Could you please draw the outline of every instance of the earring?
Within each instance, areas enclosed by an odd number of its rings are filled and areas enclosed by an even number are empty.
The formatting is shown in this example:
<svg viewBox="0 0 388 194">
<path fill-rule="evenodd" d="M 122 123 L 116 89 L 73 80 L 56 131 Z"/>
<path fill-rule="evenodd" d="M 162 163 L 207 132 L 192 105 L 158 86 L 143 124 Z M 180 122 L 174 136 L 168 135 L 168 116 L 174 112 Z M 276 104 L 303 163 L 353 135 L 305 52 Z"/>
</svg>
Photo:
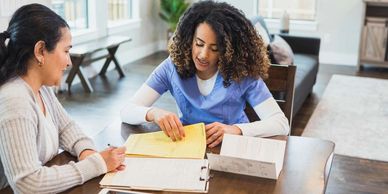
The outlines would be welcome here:
<svg viewBox="0 0 388 194">
<path fill-rule="evenodd" d="M 42 67 L 42 62 L 41 61 L 37 62 L 39 63 L 39 67 Z"/>
</svg>

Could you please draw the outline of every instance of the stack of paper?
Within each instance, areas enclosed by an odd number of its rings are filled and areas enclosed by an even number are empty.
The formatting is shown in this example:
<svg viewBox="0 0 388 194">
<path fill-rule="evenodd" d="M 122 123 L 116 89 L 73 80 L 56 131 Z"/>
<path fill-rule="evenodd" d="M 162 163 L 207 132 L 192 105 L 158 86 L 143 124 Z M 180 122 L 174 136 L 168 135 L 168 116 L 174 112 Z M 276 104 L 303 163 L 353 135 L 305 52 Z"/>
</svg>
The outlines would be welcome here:
<svg viewBox="0 0 388 194">
<path fill-rule="evenodd" d="M 138 155 L 156 157 L 181 158 L 192 158 L 203 159 L 205 154 L 206 148 L 206 137 L 205 128 L 203 123 L 199 123 L 193 125 L 185 126 L 184 129 L 186 137 L 182 140 L 173 142 L 170 138 L 165 135 L 163 131 L 155 132 L 151 133 L 137 134 L 130 135 L 125 144 L 127 149 L 125 154 L 132 155 Z"/>
<path fill-rule="evenodd" d="M 118 172 L 106 174 L 99 184 L 104 188 L 125 189 L 148 190 L 173 191 L 196 192 L 208 192 L 208 186 L 209 167 L 208 160 L 203 159 L 206 149 L 206 137 L 205 128 L 203 123 L 200 123 L 184 127 L 186 137 L 182 140 L 174 142 L 168 137 L 162 131 L 158 132 L 130 135 L 125 144 L 127 149 L 126 154 L 132 157 L 127 157 L 125 161 L 126 169 Z"/>
<path fill-rule="evenodd" d="M 234 135 L 225 134 L 222 145 L 220 155 L 207 153 L 211 169 L 216 170 L 241 174 L 262 177 L 266 178 L 277 179 L 283 166 L 284 155 L 285 153 L 286 141 L 263 138 Z"/>
</svg>

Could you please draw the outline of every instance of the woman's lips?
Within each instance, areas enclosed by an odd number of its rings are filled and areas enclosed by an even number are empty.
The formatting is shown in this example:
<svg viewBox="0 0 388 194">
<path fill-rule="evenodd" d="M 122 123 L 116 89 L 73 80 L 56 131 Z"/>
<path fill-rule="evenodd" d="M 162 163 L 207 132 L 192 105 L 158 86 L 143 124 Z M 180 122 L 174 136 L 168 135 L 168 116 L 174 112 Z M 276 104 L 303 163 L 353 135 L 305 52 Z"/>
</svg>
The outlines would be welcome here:
<svg viewBox="0 0 388 194">
<path fill-rule="evenodd" d="M 197 61 L 199 65 L 204 66 L 208 66 L 209 63 L 201 60 L 197 58 Z"/>
</svg>

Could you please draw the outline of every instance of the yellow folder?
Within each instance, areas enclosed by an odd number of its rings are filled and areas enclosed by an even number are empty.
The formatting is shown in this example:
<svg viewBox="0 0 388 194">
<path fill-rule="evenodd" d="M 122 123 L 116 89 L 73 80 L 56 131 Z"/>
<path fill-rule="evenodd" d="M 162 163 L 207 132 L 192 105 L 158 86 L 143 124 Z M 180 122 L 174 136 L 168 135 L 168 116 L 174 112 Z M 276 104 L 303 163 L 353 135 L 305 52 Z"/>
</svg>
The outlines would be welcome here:
<svg viewBox="0 0 388 194">
<path fill-rule="evenodd" d="M 186 135 L 184 139 L 175 142 L 165 135 L 163 131 L 149 133 L 137 134 L 133 134 L 129 136 L 125 144 L 127 149 L 126 154 L 130 156 L 134 155 L 138 156 L 157 157 L 178 158 L 182 158 L 203 159 L 205 154 L 206 148 L 206 138 L 205 127 L 204 123 L 196 123 L 198 124 L 189 125 L 184 127 L 185 135 Z"/>
</svg>

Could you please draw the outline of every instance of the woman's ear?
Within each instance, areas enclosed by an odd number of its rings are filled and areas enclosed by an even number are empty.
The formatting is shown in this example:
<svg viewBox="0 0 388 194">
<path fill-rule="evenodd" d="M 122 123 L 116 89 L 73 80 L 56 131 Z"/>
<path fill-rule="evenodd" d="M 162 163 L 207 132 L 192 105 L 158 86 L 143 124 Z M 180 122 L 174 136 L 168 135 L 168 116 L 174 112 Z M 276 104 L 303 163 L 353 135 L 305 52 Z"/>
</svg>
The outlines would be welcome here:
<svg viewBox="0 0 388 194">
<path fill-rule="evenodd" d="M 39 64 L 44 64 L 44 58 L 45 42 L 41 40 L 39 41 L 35 44 L 34 51 L 34 55 L 36 59 Z"/>
</svg>

